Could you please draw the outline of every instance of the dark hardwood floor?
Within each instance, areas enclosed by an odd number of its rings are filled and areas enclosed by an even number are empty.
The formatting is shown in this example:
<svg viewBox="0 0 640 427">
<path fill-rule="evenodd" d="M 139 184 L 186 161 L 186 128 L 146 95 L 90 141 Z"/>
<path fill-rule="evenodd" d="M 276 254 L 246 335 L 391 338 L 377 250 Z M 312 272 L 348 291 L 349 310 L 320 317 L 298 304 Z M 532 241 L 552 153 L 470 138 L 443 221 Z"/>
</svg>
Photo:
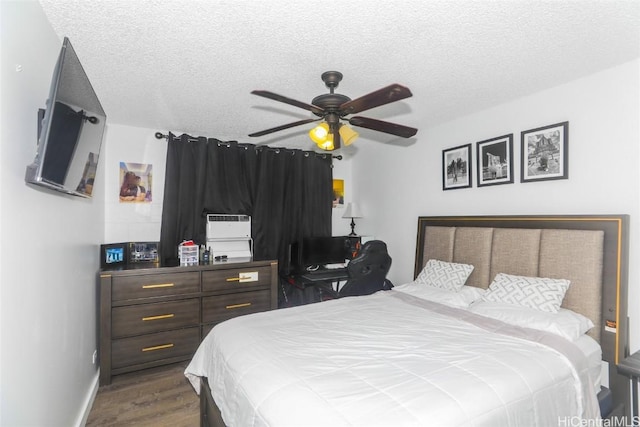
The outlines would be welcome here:
<svg viewBox="0 0 640 427">
<path fill-rule="evenodd" d="M 151 369 L 133 373 L 121 375 L 114 377 L 110 385 L 100 387 L 87 421 L 86 427 L 111 426 L 197 427 L 199 423 L 199 398 L 183 374 L 187 362 Z"/>
</svg>

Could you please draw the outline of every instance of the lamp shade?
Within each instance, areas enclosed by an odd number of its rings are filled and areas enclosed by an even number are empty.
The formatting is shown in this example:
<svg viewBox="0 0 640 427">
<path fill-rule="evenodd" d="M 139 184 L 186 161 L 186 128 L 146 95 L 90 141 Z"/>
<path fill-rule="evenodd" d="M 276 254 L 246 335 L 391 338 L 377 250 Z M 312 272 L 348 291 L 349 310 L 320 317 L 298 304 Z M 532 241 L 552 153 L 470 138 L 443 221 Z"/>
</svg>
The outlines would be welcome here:
<svg viewBox="0 0 640 427">
<path fill-rule="evenodd" d="M 358 205 L 355 203 L 349 202 L 351 203 L 348 203 L 344 213 L 342 216 L 344 218 L 362 218 L 363 216 L 360 210 Z"/>
<path fill-rule="evenodd" d="M 342 124 L 339 129 L 339 133 L 345 146 L 349 145 L 355 141 L 359 135 L 358 133 L 346 125 Z"/>
</svg>

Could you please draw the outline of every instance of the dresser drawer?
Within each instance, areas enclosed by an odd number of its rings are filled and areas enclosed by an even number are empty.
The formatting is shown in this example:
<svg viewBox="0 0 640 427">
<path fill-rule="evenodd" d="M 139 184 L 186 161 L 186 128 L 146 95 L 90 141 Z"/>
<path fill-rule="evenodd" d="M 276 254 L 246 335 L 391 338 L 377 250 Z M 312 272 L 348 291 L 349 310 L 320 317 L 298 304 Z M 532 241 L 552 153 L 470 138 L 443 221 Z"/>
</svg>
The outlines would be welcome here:
<svg viewBox="0 0 640 427">
<path fill-rule="evenodd" d="M 202 303 L 203 323 L 217 323 L 237 316 L 270 310 L 270 290 L 258 290 L 260 291 L 238 292 L 240 293 L 211 296 L 202 298 Z"/>
<path fill-rule="evenodd" d="M 240 290 L 248 288 L 262 287 L 266 287 L 270 286 L 271 280 L 271 267 L 269 266 L 251 268 L 204 271 L 202 279 L 203 292 L 226 290 Z"/>
<path fill-rule="evenodd" d="M 200 292 L 200 273 L 196 271 L 191 272 L 181 272 L 161 274 L 155 274 L 114 277 L 112 287 L 112 300 L 115 301 L 134 299 L 196 293 Z"/>
<path fill-rule="evenodd" d="M 135 337 L 118 339 L 112 342 L 112 367 L 113 369 L 180 356 L 191 356 L 195 351 L 199 344 L 200 332 L 200 327 L 194 327 L 185 329 L 163 332 Z"/>
<path fill-rule="evenodd" d="M 117 338 L 155 332 L 159 332 L 165 330 L 191 326 L 198 326 L 200 321 L 200 300 L 196 298 L 185 300 L 172 302 L 135 305 L 131 306 L 117 307 L 112 309 L 112 337 Z"/>
</svg>

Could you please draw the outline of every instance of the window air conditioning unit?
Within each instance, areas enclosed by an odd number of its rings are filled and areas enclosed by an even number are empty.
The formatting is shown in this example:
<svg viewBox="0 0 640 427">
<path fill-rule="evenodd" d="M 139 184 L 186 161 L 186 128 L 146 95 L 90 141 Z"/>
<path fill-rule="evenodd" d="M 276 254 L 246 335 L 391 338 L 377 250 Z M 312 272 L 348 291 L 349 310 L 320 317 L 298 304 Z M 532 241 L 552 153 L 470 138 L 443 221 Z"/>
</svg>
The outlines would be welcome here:
<svg viewBox="0 0 640 427">
<path fill-rule="evenodd" d="M 207 226 L 206 235 L 208 247 L 214 260 L 218 257 L 231 258 L 252 258 L 251 217 L 247 215 L 225 214 L 207 214 Z"/>
<path fill-rule="evenodd" d="M 219 214 L 207 214 L 207 239 L 250 238 L 251 236 L 251 217 L 247 215 Z"/>
</svg>

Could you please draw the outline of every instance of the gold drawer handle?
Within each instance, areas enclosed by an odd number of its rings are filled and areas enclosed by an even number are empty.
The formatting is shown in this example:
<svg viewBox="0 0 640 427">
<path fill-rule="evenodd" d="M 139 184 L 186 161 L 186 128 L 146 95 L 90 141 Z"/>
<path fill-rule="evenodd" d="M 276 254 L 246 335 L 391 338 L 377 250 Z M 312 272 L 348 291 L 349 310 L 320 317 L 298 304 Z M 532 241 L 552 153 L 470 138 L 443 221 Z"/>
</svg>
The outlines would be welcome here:
<svg viewBox="0 0 640 427">
<path fill-rule="evenodd" d="M 162 319 L 173 318 L 174 316 L 174 314 L 163 314 L 165 315 L 160 315 L 144 317 L 143 316 L 142 321 L 147 321 L 158 320 Z"/>
<path fill-rule="evenodd" d="M 151 347 L 142 348 L 142 352 L 153 351 L 170 348 L 171 348 L 175 345 L 173 343 L 169 343 L 169 344 L 160 345 Z"/>
<path fill-rule="evenodd" d="M 145 289 L 164 288 L 170 287 L 174 287 L 175 286 L 174 283 L 167 283 L 163 284 L 159 284 L 143 285 L 142 288 Z"/>
<path fill-rule="evenodd" d="M 258 277 L 259 275 L 257 271 L 255 272 L 240 272 L 238 277 L 234 277 L 228 278 L 225 280 L 228 282 L 239 282 L 243 283 L 248 282 L 256 282 L 258 281 Z"/>
<path fill-rule="evenodd" d="M 238 308 L 247 307 L 252 305 L 252 303 L 248 302 L 246 303 L 236 304 L 232 305 L 228 305 L 224 308 L 229 309 L 233 309 Z"/>
</svg>

